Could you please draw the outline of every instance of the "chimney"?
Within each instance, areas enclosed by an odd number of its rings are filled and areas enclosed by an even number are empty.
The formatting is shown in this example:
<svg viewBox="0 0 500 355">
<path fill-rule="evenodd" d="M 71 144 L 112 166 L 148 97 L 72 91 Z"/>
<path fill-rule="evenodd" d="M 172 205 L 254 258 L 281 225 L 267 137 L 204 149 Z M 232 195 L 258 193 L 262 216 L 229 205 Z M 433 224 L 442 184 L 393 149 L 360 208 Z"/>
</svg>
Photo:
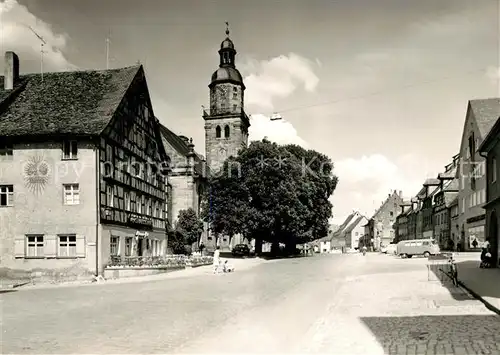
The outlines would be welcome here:
<svg viewBox="0 0 500 355">
<path fill-rule="evenodd" d="M 403 198 L 401 197 L 403 197 L 402 190 L 399 190 L 399 197 Z"/>
<path fill-rule="evenodd" d="M 19 58 L 15 53 L 11 51 L 7 51 L 5 54 L 5 62 L 4 85 L 4 90 L 12 90 L 19 79 Z"/>
</svg>

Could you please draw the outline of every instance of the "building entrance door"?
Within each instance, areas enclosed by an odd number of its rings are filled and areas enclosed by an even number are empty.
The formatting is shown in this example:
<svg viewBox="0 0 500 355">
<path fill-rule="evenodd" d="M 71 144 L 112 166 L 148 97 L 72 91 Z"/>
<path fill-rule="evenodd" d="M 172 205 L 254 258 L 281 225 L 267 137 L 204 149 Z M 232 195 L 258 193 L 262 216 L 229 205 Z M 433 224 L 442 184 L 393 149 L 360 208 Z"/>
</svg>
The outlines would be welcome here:
<svg viewBox="0 0 500 355">
<path fill-rule="evenodd" d="M 137 252 L 139 257 L 142 257 L 143 255 L 143 238 L 138 238 L 137 247 Z"/>
</svg>

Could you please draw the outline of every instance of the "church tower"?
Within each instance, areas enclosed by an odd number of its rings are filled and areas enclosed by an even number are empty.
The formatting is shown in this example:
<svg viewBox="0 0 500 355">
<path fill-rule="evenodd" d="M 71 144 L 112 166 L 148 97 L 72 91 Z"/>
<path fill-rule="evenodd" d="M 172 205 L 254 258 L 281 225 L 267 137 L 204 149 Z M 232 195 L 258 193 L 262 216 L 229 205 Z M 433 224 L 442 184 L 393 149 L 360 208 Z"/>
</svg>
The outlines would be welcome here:
<svg viewBox="0 0 500 355">
<path fill-rule="evenodd" d="M 248 141 L 248 129 L 250 125 L 249 119 L 244 110 L 244 94 L 245 86 L 240 72 L 236 69 L 235 62 L 236 51 L 233 43 L 229 36 L 229 31 L 228 24 L 226 21 L 226 38 L 222 41 L 219 52 L 220 62 L 219 67 L 213 74 L 209 85 L 210 95 L 210 108 L 203 111 L 203 118 L 205 121 L 205 151 L 207 164 L 213 172 L 219 171 L 223 166 L 224 161 L 231 156 L 236 156 L 240 148 L 247 147 Z"/>
</svg>

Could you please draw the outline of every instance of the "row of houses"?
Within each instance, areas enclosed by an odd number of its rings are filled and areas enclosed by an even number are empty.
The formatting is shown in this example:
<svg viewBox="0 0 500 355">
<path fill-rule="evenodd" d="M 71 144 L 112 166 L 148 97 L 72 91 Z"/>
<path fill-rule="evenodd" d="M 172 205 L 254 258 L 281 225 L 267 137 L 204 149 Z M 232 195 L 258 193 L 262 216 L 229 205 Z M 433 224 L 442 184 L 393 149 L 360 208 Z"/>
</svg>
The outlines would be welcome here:
<svg viewBox="0 0 500 355">
<path fill-rule="evenodd" d="M 472 100 L 468 102 L 466 116 L 459 151 L 436 177 L 425 180 L 420 191 L 412 198 L 400 204 L 400 209 L 394 227 L 396 234 L 395 241 L 413 239 L 432 238 L 436 240 L 441 248 L 467 251 L 480 250 L 483 246 L 488 236 L 494 241 L 499 238 L 496 232 L 486 233 L 488 222 L 488 209 L 491 201 L 495 201 L 496 161 L 493 157 L 497 138 L 494 128 L 500 116 L 500 98 L 490 98 L 488 99 Z M 488 154 L 493 154 L 491 161 L 487 160 Z M 488 170 L 491 175 L 488 179 Z"/>
<path fill-rule="evenodd" d="M 243 109 L 243 81 L 234 65 L 235 49 L 228 36 L 222 43 L 219 52 L 221 61 L 209 84 L 211 109 L 204 111 L 202 116 L 206 132 L 205 157 L 196 152 L 192 139 L 175 133 L 160 122 L 154 111 L 143 65 L 114 69 L 25 74 L 21 74 L 19 57 L 13 52 L 5 53 L 5 73 L 0 79 L 0 268 L 9 272 L 36 270 L 40 274 L 57 272 L 70 278 L 88 275 L 101 275 L 112 257 L 139 257 L 169 255 L 168 232 L 174 225 L 180 211 L 191 208 L 200 214 L 200 199 L 206 187 L 211 165 L 218 165 L 247 143 L 248 118 Z M 202 237 L 207 250 L 230 241 L 212 238 L 206 227 Z"/>
<path fill-rule="evenodd" d="M 333 249 L 338 249 L 342 248 L 349 249 L 358 249 L 364 246 L 378 251 L 382 246 L 386 246 L 395 240 L 395 235 L 394 224 L 398 215 L 400 206 L 403 201 L 402 191 L 393 190 L 375 211 L 371 217 L 367 217 L 358 211 L 354 211 L 334 230 L 330 231 L 329 235 L 318 240 L 318 247 L 320 252 L 324 253 L 329 252 Z"/>
</svg>

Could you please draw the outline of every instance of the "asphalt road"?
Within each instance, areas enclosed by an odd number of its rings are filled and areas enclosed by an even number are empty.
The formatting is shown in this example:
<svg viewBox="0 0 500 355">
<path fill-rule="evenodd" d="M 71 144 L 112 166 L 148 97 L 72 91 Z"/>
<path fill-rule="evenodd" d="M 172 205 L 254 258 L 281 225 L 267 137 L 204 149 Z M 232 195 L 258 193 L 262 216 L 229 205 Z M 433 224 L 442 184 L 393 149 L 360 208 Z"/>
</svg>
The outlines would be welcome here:
<svg viewBox="0 0 500 355">
<path fill-rule="evenodd" d="M 144 282 L 24 290 L 2 294 L 2 353 L 84 353 L 88 354 L 215 353 L 327 353 L 364 354 L 389 353 L 500 354 L 500 324 L 500 319 L 459 290 L 448 289 L 438 282 L 429 282 L 422 260 L 399 260 L 384 255 L 326 255 L 322 256 L 275 261 L 227 274 L 215 275 L 208 273 Z"/>
</svg>

